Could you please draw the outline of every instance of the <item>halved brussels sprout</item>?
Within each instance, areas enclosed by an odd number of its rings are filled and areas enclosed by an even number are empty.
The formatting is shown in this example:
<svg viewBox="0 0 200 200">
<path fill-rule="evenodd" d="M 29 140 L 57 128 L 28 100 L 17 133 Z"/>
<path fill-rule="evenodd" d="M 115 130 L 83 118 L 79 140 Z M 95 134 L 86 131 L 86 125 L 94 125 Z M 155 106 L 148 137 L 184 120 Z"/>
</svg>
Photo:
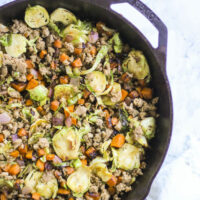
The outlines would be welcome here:
<svg viewBox="0 0 200 200">
<path fill-rule="evenodd" d="M 77 25 L 73 24 L 71 24 L 65 28 L 62 32 L 63 37 L 64 36 L 68 36 L 67 35 L 72 37 L 72 41 L 71 41 L 75 46 L 82 43 L 86 43 L 88 41 L 88 37 L 86 33 L 78 28 Z"/>
<path fill-rule="evenodd" d="M 40 119 L 36 118 L 38 119 L 32 124 L 30 128 L 30 132 L 33 133 L 35 132 L 37 127 L 41 125 L 43 123 L 48 123 L 48 121 L 44 119 Z M 39 118 L 39 113 L 38 116 Z M 34 107 L 34 109 L 35 109 L 35 108 Z"/>
<path fill-rule="evenodd" d="M 127 71 L 132 74 L 135 79 L 142 80 L 146 78 L 150 79 L 150 71 L 149 66 L 145 57 L 141 51 L 136 50 L 132 50 L 128 55 L 128 56 L 123 62 L 122 66 L 125 72 L 126 71 Z"/>
<path fill-rule="evenodd" d="M 4 34 L 4 35 L 0 37 L 0 43 L 3 45 L 1 46 L 7 47 L 5 46 L 10 46 L 12 42 L 12 34 Z"/>
<path fill-rule="evenodd" d="M 141 126 L 144 132 L 144 135 L 149 139 L 153 138 L 155 134 L 156 126 L 156 121 L 154 117 L 150 117 L 143 119 L 141 122 Z"/>
<path fill-rule="evenodd" d="M 25 116 L 23 117 L 31 121 L 32 122 L 36 121 L 39 117 L 40 116 L 38 112 L 35 108 L 31 107 L 24 107 L 22 110 L 22 114 Z"/>
<path fill-rule="evenodd" d="M 107 150 L 109 147 L 111 143 L 111 140 L 108 140 L 104 142 L 101 146 L 100 151 L 103 156 L 104 160 L 105 158 L 107 162 L 108 160 L 109 162 L 110 158 L 109 154 Z"/>
<path fill-rule="evenodd" d="M 40 194 L 43 197 L 47 199 L 52 198 L 50 197 L 55 198 L 56 195 L 58 190 L 58 184 L 56 179 L 53 174 L 46 174 L 42 172 L 39 172 L 35 170 L 34 170 L 29 173 L 30 174 L 26 177 L 25 182 L 25 187 L 29 189 L 31 192 L 32 193 L 36 192 Z M 42 179 L 43 176 L 50 176 L 48 182 L 46 182 L 43 180 Z"/>
<path fill-rule="evenodd" d="M 18 57 L 22 54 L 26 52 L 26 47 L 27 41 L 25 37 L 20 34 L 12 34 L 11 37 L 12 37 L 12 41 L 10 45 L 5 47 L 5 49 L 7 53 L 8 54 L 13 57 Z"/>
<path fill-rule="evenodd" d="M 2 178 L 0 178 L 0 188 L 5 187 L 9 188 L 13 188 L 14 184 L 14 180 L 9 180 Z"/>
<path fill-rule="evenodd" d="M 42 133 L 36 132 L 38 133 L 34 133 L 28 140 L 28 144 L 31 145 L 37 143 L 39 140 L 40 137 L 41 139 L 44 135 L 44 133 Z"/>
<path fill-rule="evenodd" d="M 142 145 L 142 146 L 147 147 L 148 147 L 148 143 L 146 137 L 143 135 L 137 135 L 135 136 L 133 131 L 129 131 L 131 132 L 128 132 L 126 136 L 126 140 L 129 144 L 133 144 L 134 142 L 135 141 Z"/>
<path fill-rule="evenodd" d="M 113 156 L 113 161 L 117 168 L 118 168 L 126 170 L 133 170 L 135 168 L 139 168 L 140 166 L 140 154 L 141 150 L 133 145 L 126 143 L 121 147 L 121 148 L 117 150 L 117 149 L 112 148 Z"/>
<path fill-rule="evenodd" d="M 57 9 L 53 11 L 53 12 L 50 16 L 50 20 L 55 23 L 59 22 L 63 24 L 64 25 L 68 25 L 73 23 L 77 23 L 75 22 L 77 21 L 75 15 L 68 10 L 63 8 L 57 8 Z"/>
<path fill-rule="evenodd" d="M 98 95 L 99 94 L 103 93 L 103 92 L 106 88 L 107 83 L 106 78 L 106 77 L 102 72 L 98 71 L 94 71 L 92 72 L 88 74 L 87 74 L 85 82 L 86 82 L 86 85 L 89 91 L 93 92 Z"/>
<path fill-rule="evenodd" d="M 83 196 L 84 193 L 88 191 L 90 184 L 91 171 L 89 167 L 85 166 L 83 166 L 79 168 L 78 167 L 77 171 L 76 171 L 69 176 L 67 180 L 67 185 L 73 192 L 75 196 Z"/>
<path fill-rule="evenodd" d="M 110 94 L 102 97 L 103 102 L 105 105 L 112 106 L 119 102 L 120 101 L 122 96 L 121 89 L 121 85 L 118 83 L 114 82 L 113 85 L 112 89 Z"/>
<path fill-rule="evenodd" d="M 112 173 L 109 172 L 107 167 L 105 163 L 107 162 L 106 159 L 99 157 L 95 158 L 90 164 L 90 167 L 93 173 L 94 173 L 99 177 L 103 180 L 101 181 L 107 182 L 112 177 Z"/>
<path fill-rule="evenodd" d="M 80 137 L 76 130 L 72 128 L 63 128 L 63 129 L 58 131 L 54 136 L 52 140 L 53 144 L 53 147 L 57 155 L 64 161 L 68 160 L 77 159 L 80 145 Z"/>
<path fill-rule="evenodd" d="M 48 91 L 48 90 L 45 86 L 41 85 L 38 85 L 38 86 L 30 90 L 28 90 L 30 94 L 30 98 L 33 100 L 38 101 L 42 101 L 46 99 L 47 99 Z"/>
<path fill-rule="evenodd" d="M 65 98 L 66 100 L 71 98 L 74 97 L 75 93 L 75 89 L 72 85 L 68 84 L 63 84 L 55 86 L 54 91 L 54 99 L 58 99 Z"/>
<path fill-rule="evenodd" d="M 49 22 L 49 15 L 46 9 L 43 7 L 39 5 L 35 5 L 37 6 L 29 7 L 27 8 L 25 12 L 25 21 L 29 27 L 34 28 L 39 28 L 48 24 Z"/>
<path fill-rule="evenodd" d="M 45 182 L 40 179 L 41 180 L 37 183 L 36 188 L 37 193 L 38 193 L 43 197 L 46 199 L 55 198 L 57 194 L 58 189 L 58 185 L 57 180 L 53 174 L 49 174 L 50 173 L 46 174 L 43 174 L 44 177 L 44 175 L 47 176 L 51 176 L 47 178 L 50 179 L 46 182 L 45 180 Z"/>
<path fill-rule="evenodd" d="M 25 187 L 29 188 L 31 190 L 29 191 L 35 192 L 35 190 L 36 192 L 35 187 L 39 181 L 43 174 L 44 173 L 34 170 L 32 170 L 28 175 L 25 180 L 24 183 L 25 183 Z"/>
</svg>

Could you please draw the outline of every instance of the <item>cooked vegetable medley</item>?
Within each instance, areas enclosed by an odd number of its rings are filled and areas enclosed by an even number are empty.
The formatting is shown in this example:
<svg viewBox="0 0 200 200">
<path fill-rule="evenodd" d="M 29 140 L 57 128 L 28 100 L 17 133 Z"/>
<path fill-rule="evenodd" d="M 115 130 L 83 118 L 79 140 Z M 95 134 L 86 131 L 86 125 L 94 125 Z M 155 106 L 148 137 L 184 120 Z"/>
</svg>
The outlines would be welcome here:
<svg viewBox="0 0 200 200">
<path fill-rule="evenodd" d="M 24 21 L 14 20 L 11 26 L 0 25 L 0 193 L 0 199 L 29 199 L 40 200 L 44 199 L 97 200 L 121 199 L 123 194 L 132 190 L 138 175 L 142 175 L 142 170 L 146 167 L 145 158 L 145 153 L 149 146 L 149 141 L 154 137 L 156 130 L 156 119 L 158 115 L 156 111 L 157 97 L 153 97 L 153 91 L 150 85 L 151 78 L 149 65 L 143 53 L 130 47 L 122 41 L 118 32 L 108 27 L 102 22 L 94 23 L 80 20 L 71 12 L 63 8 L 57 8 L 50 15 L 44 7 L 38 5 L 26 8 Z"/>
</svg>

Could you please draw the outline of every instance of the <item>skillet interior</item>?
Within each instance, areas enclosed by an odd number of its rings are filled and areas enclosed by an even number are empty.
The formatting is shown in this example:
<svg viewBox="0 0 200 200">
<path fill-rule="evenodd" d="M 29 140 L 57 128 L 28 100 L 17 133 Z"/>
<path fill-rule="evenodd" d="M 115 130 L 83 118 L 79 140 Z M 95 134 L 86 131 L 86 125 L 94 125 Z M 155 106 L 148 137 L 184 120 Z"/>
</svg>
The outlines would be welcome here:
<svg viewBox="0 0 200 200">
<path fill-rule="evenodd" d="M 61 0 L 57 1 L 53 0 L 29 0 L 28 2 L 24 0 L 19 0 L 16 2 L 11 3 L 0 8 L 0 21 L 6 24 L 11 22 L 12 19 L 19 18 L 23 17 L 25 8 L 30 4 L 32 5 L 37 4 L 43 5 L 45 7 L 50 11 L 58 7 L 63 7 L 69 9 L 81 18 L 86 18 L 93 21 L 104 21 L 109 26 L 117 29 L 120 33 L 124 41 L 134 47 L 143 51 L 149 63 L 151 69 L 152 79 L 152 86 L 154 89 L 155 95 L 160 97 L 158 108 L 158 112 L 160 116 L 157 122 L 157 130 L 156 137 L 152 140 L 150 144 L 151 148 L 147 154 L 147 167 L 144 171 L 144 176 L 138 177 L 137 181 L 133 184 L 133 191 L 127 194 L 123 199 L 130 200 L 137 200 L 144 199 L 148 192 L 151 184 L 162 163 L 169 145 L 171 135 L 172 123 L 172 104 L 170 90 L 167 78 L 165 73 L 163 69 L 166 66 L 161 66 L 155 55 L 155 51 L 141 33 L 133 26 L 119 15 L 100 5 L 98 5 L 95 3 L 101 4 L 101 0 L 97 1 L 87 0 Z"/>
</svg>

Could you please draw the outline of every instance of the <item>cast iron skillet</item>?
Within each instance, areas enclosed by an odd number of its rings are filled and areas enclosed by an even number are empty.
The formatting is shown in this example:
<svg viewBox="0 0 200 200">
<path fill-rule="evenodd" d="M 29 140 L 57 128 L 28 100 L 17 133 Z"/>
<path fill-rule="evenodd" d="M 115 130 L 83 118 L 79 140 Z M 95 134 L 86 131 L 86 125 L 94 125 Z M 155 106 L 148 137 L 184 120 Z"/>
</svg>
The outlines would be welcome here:
<svg viewBox="0 0 200 200">
<path fill-rule="evenodd" d="M 107 23 L 107 25 L 117 29 L 120 33 L 123 39 L 132 46 L 143 51 L 148 60 L 151 68 L 152 80 L 152 85 L 155 90 L 155 95 L 160 97 L 158 112 L 160 116 L 157 122 L 157 129 L 156 136 L 151 143 L 151 149 L 147 154 L 147 169 L 144 170 L 144 175 L 138 178 L 132 187 L 135 189 L 122 198 L 128 200 L 140 200 L 145 199 L 150 189 L 151 184 L 162 164 L 168 148 L 171 136 L 173 112 L 172 107 L 172 101 L 170 89 L 166 73 L 166 61 L 167 39 L 167 28 L 163 23 L 151 10 L 138 0 L 18 0 L 11 3 L 7 4 L 0 8 L 0 21 L 6 24 L 11 22 L 12 19 L 23 17 L 25 9 L 29 4 L 34 5 L 39 4 L 45 7 L 50 11 L 58 7 L 63 7 L 69 9 L 81 18 L 86 18 L 95 21 L 102 21 Z M 151 46 L 149 42 L 139 30 L 122 16 L 116 13 L 110 9 L 110 5 L 116 3 L 121 3 L 123 2 L 128 2 L 139 11 L 156 27 L 159 32 L 159 46 L 155 49 Z"/>
</svg>

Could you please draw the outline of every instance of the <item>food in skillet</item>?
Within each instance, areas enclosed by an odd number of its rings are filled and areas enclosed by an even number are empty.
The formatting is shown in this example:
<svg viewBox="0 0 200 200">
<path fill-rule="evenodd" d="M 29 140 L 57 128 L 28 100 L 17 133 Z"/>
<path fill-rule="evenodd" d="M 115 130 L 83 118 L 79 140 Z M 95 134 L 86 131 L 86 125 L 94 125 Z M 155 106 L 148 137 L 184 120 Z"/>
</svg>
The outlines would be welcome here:
<svg viewBox="0 0 200 200">
<path fill-rule="evenodd" d="M 159 98 L 153 98 L 152 88 L 150 88 L 150 71 L 148 63 L 142 52 L 134 49 L 123 43 L 118 32 L 109 28 L 102 21 L 95 24 L 87 21 L 82 21 L 69 11 L 63 8 L 59 8 L 49 15 L 46 9 L 38 5 L 26 8 L 24 21 L 14 20 L 11 26 L 0 25 L 0 173 L 0 181 L 1 199 L 67 199 L 72 200 L 79 199 L 96 200 L 121 199 L 121 195 L 133 189 L 131 185 L 142 172 L 146 165 L 145 160 L 145 152 L 149 145 L 149 141 L 154 137 L 156 126 L 156 104 Z"/>
</svg>

